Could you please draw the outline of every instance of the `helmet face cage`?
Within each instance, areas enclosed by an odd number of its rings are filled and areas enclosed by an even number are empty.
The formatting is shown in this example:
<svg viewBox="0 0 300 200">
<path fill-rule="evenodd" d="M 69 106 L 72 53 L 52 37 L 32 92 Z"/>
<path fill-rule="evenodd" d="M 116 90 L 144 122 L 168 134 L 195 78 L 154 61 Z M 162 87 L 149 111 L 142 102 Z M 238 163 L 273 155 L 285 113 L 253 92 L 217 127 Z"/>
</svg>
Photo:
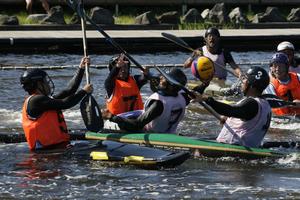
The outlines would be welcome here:
<svg viewBox="0 0 300 200">
<path fill-rule="evenodd" d="M 49 86 L 50 90 L 50 96 L 52 96 L 54 94 L 55 88 L 54 84 L 51 78 L 50 78 L 47 74 L 43 80 L 44 82 L 45 83 Z"/>
<path fill-rule="evenodd" d="M 20 78 L 20 82 L 24 89 L 26 91 L 30 94 L 31 94 L 37 89 L 38 85 L 38 81 L 40 81 L 43 83 L 48 85 L 50 94 L 53 95 L 55 87 L 53 82 L 46 72 L 42 70 L 38 69 L 30 69 L 32 70 L 25 71 L 21 77 Z M 44 90 L 44 85 L 43 88 Z"/>
</svg>

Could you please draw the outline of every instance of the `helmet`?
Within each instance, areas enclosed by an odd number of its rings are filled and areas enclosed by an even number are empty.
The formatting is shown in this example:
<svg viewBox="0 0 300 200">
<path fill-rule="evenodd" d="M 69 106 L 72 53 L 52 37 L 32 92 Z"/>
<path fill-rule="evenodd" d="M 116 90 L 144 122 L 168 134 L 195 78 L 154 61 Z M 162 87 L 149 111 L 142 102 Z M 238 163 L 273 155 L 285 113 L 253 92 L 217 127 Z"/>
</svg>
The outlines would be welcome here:
<svg viewBox="0 0 300 200">
<path fill-rule="evenodd" d="M 294 52 L 295 49 L 293 44 L 287 41 L 283 41 L 285 42 L 281 42 L 277 47 L 277 51 L 282 51 L 288 49 L 293 50 Z"/>
<path fill-rule="evenodd" d="M 47 75 L 48 74 L 44 71 L 40 69 L 30 69 L 26 71 L 25 71 L 21 77 L 20 78 L 20 83 L 23 85 L 31 83 L 35 82 L 33 83 L 36 83 L 38 81 L 43 80 Z"/>
<path fill-rule="evenodd" d="M 115 67 L 116 64 L 119 58 L 119 56 L 116 56 L 112 57 L 109 61 L 109 65 L 108 66 L 110 72 L 114 66 Z M 128 63 L 129 69 L 130 67 L 130 62 L 127 57 L 124 57 L 124 60 L 129 62 Z"/>
<path fill-rule="evenodd" d="M 220 37 L 220 33 L 218 29 L 214 27 L 209 27 L 211 28 L 207 29 L 204 35 L 205 39 L 209 34 L 217 35 L 215 36 Z"/>
<path fill-rule="evenodd" d="M 192 73 L 194 76 L 202 81 L 206 81 L 210 79 L 213 75 L 214 73 L 214 64 L 212 60 L 207 57 L 203 56 L 200 56 L 192 62 L 191 69 Z"/>
<path fill-rule="evenodd" d="M 264 89 L 269 85 L 270 79 L 268 73 L 263 68 L 259 67 L 251 67 L 246 73 L 245 75 L 248 81 L 248 85 L 253 88 L 256 88 L 258 91 L 263 92 Z"/>
<path fill-rule="evenodd" d="M 182 85 L 185 86 L 187 82 L 187 78 L 183 71 L 181 69 L 177 68 L 173 69 L 168 73 L 171 77 L 177 81 Z"/>
<path fill-rule="evenodd" d="M 46 72 L 40 69 L 30 69 L 26 71 L 25 71 L 20 78 L 20 82 L 26 92 L 32 93 L 37 87 L 37 82 L 46 80 L 48 82 L 51 89 L 51 94 L 53 94 L 54 90 L 54 85 L 52 81 Z"/>
<path fill-rule="evenodd" d="M 273 55 L 271 59 L 270 64 L 271 65 L 275 63 L 279 63 L 286 64 L 288 67 L 289 62 L 288 57 L 286 54 L 279 52 L 278 52 L 274 54 Z"/>
</svg>

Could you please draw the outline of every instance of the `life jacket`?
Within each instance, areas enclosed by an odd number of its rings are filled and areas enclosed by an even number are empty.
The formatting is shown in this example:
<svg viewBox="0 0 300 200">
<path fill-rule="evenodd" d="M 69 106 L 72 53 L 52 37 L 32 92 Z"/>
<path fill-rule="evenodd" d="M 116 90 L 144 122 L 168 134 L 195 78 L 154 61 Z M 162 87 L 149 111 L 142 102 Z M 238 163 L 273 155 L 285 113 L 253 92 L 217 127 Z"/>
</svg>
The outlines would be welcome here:
<svg viewBox="0 0 300 200">
<path fill-rule="evenodd" d="M 227 71 L 225 70 L 226 66 L 225 59 L 223 51 L 219 54 L 213 54 L 209 52 L 206 46 L 204 46 L 202 47 L 203 55 L 209 58 L 215 63 L 214 65 L 215 71 L 214 76 L 220 79 L 226 80 L 227 75 Z M 219 66 L 223 66 L 224 68 L 223 68 L 221 67 Z"/>
<path fill-rule="evenodd" d="M 70 139 L 67 128 L 64 118 L 63 113 L 60 111 L 54 110 L 50 110 L 43 113 L 38 118 L 34 118 L 30 117 L 27 110 L 28 103 L 32 95 L 25 100 L 22 111 L 22 124 L 26 139 L 29 146 L 30 150 L 34 150 L 40 148 L 45 148 L 54 145 L 62 143 L 69 143 Z"/>
<path fill-rule="evenodd" d="M 163 104 L 163 111 L 160 116 L 156 117 L 155 119 L 150 122 L 144 127 L 145 131 L 151 132 L 162 133 L 176 133 L 176 130 L 179 123 L 183 118 L 185 113 L 186 105 L 186 101 L 180 91 L 179 93 L 176 97 L 172 96 L 164 96 L 158 93 L 155 93 L 150 96 L 145 104 L 145 108 L 151 101 L 152 100 L 158 100 L 162 102 Z"/>
<path fill-rule="evenodd" d="M 300 100 L 300 82 L 298 77 L 296 73 L 290 72 L 289 73 L 290 79 L 289 83 L 285 84 L 280 83 L 277 79 L 273 78 L 271 78 L 271 83 L 274 87 L 276 94 L 279 98 L 284 100 L 287 101 L 292 101 L 297 99 Z M 277 115 L 299 115 L 300 113 L 300 108 L 284 107 L 280 108 L 276 108 L 272 109 L 272 112 Z"/>
<path fill-rule="evenodd" d="M 129 76 L 127 81 L 125 81 L 117 79 L 115 81 L 115 87 L 113 93 L 110 98 L 106 101 L 107 108 L 111 113 L 115 115 L 126 112 L 134 110 L 140 110 L 144 108 L 143 102 L 140 93 L 139 89 L 134 79 L 130 76 Z"/>
<path fill-rule="evenodd" d="M 269 127 L 271 119 L 271 108 L 269 104 L 266 100 L 259 98 L 254 98 L 257 102 L 259 106 L 258 111 L 255 117 L 249 120 L 245 121 L 239 118 L 229 117 L 226 121 L 218 137 L 217 136 L 217 141 L 223 143 L 236 144 L 245 146 L 250 147 L 259 147 Z"/>
</svg>

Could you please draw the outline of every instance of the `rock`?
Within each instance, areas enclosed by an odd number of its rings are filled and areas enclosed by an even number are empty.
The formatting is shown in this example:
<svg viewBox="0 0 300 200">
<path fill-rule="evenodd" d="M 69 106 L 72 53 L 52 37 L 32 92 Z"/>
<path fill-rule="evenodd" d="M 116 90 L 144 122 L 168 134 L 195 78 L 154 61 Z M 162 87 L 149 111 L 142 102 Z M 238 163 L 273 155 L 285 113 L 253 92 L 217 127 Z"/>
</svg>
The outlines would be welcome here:
<svg viewBox="0 0 300 200">
<path fill-rule="evenodd" d="M 112 25 L 116 22 L 114 22 L 114 18 L 111 12 L 107 9 L 106 9 L 99 7 L 95 7 L 90 10 L 91 15 L 92 16 L 90 16 L 93 21 L 98 24 L 103 24 Z"/>
<path fill-rule="evenodd" d="M 215 4 L 215 5 L 209 12 L 208 20 L 212 22 L 215 22 L 221 24 L 225 23 L 229 21 L 227 14 L 226 7 L 225 9 L 225 4 L 223 3 L 217 3 L 219 4 Z"/>
<path fill-rule="evenodd" d="M 300 8 L 295 8 L 291 9 L 291 10 L 287 18 L 287 21 L 294 22 L 300 22 Z"/>
<path fill-rule="evenodd" d="M 168 12 L 164 13 L 158 17 L 157 18 L 160 23 L 175 24 L 180 24 L 180 17 L 177 11 L 170 11 L 172 12 Z"/>
<path fill-rule="evenodd" d="M 56 6 L 51 8 L 47 17 L 43 19 L 41 23 L 44 24 L 66 24 L 65 20 L 64 19 L 64 15 L 63 10 L 61 6 Z"/>
<path fill-rule="evenodd" d="M 209 13 L 210 10 L 208 9 L 206 9 L 202 11 L 201 15 L 204 20 L 208 19 Z"/>
<path fill-rule="evenodd" d="M 260 13 L 254 16 L 253 20 L 252 21 L 253 23 L 270 22 L 284 22 L 286 21 L 284 17 L 281 14 L 277 7 L 267 7 L 265 13 Z"/>
<path fill-rule="evenodd" d="M 228 16 L 229 16 L 230 21 L 235 24 L 243 24 L 248 23 L 248 19 L 247 18 L 240 8 L 238 7 L 235 8 L 230 12 Z"/>
<path fill-rule="evenodd" d="M 16 16 L 0 15 L 0 25 L 19 25 L 19 22 L 17 17 Z"/>
<path fill-rule="evenodd" d="M 151 11 L 147 11 L 149 12 L 146 12 L 140 15 L 135 18 L 135 24 L 148 25 L 154 24 L 158 24 L 159 23 L 157 19 L 155 17 L 154 13 Z"/>
<path fill-rule="evenodd" d="M 201 15 L 197 9 L 195 8 L 193 8 L 189 10 L 183 17 L 182 21 L 185 23 L 198 23 L 203 21 L 203 19 Z"/>
<path fill-rule="evenodd" d="M 42 21 L 49 15 L 45 14 L 33 14 L 29 15 L 26 19 L 27 22 L 37 23 L 41 23 L 41 21 Z"/>
</svg>

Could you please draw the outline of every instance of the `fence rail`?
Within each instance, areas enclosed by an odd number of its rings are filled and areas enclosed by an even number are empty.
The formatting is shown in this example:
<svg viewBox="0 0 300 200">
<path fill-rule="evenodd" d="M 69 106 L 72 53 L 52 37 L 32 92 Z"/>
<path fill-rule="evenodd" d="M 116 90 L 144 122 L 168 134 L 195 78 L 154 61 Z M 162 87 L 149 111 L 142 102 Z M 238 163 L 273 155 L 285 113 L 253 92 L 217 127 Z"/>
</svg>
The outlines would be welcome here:
<svg viewBox="0 0 300 200">
<path fill-rule="evenodd" d="M 78 65 L 64 65 L 50 66 L 46 66 L 28 65 L 6 65 L 0 64 L 0 70 L 22 70 L 35 68 L 49 70 L 63 69 L 74 68 L 78 67 Z M 179 67 L 183 67 L 183 64 L 145 64 L 144 67 L 147 67 L 154 68 L 154 66 L 165 68 Z M 266 62 L 250 62 L 248 63 L 236 63 L 239 65 L 258 66 L 268 65 L 270 63 Z M 108 68 L 108 65 L 106 64 L 101 64 L 97 65 L 91 65 L 90 68 L 99 69 L 104 69 Z M 134 64 L 132 67 L 137 68 Z"/>
</svg>

